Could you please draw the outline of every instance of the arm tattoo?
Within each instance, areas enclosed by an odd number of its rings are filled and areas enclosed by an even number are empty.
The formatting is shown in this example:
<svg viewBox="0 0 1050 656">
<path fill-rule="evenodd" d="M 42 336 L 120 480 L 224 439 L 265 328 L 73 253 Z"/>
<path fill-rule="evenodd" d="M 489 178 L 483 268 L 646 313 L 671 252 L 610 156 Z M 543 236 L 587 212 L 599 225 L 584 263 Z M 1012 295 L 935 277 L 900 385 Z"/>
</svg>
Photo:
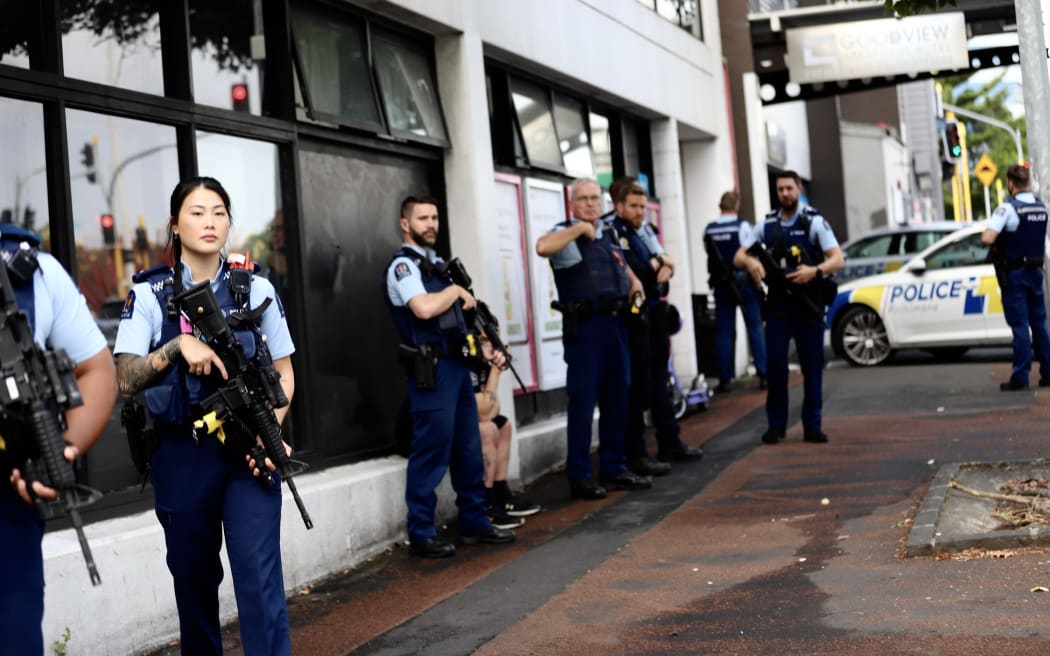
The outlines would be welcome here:
<svg viewBox="0 0 1050 656">
<path fill-rule="evenodd" d="M 179 343 L 179 337 L 177 336 L 156 350 L 142 356 L 136 356 L 129 354 L 122 354 L 118 357 L 117 368 L 118 387 L 121 393 L 127 396 L 133 395 L 145 388 L 156 377 L 175 361 L 175 357 L 180 354 Z"/>
</svg>

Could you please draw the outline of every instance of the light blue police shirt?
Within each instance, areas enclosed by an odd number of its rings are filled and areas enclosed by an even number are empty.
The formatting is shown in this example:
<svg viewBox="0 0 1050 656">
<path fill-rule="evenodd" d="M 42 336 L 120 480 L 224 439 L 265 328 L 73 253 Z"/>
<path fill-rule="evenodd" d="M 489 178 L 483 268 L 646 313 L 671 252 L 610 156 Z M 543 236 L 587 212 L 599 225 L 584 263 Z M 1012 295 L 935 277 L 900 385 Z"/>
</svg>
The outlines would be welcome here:
<svg viewBox="0 0 1050 656">
<path fill-rule="evenodd" d="M 1005 227 L 1006 232 L 1015 232 L 1019 226 L 1019 218 L 1012 204 L 1008 202 L 1006 202 L 997 207 L 989 221 L 987 227 L 997 233 L 1001 233 Z M 1017 200 L 1026 203 L 1034 203 L 1036 199 L 1033 192 L 1027 191 L 1016 195 Z"/>
<path fill-rule="evenodd" d="M 552 269 L 560 270 L 569 268 L 580 263 L 584 260 L 574 239 L 560 250 L 552 254 L 549 258 Z M 605 230 L 615 230 L 611 223 L 615 218 L 615 216 L 603 220 L 599 219 L 595 224 L 596 233 L 595 240 L 601 239 Z M 565 229 L 581 222 L 578 218 L 573 217 L 568 224 L 560 223 L 552 228 L 548 233 L 548 235 Z M 620 249 L 619 243 L 614 239 L 615 249 Z"/>
<path fill-rule="evenodd" d="M 660 243 L 656 234 L 655 229 L 650 223 L 646 222 L 634 230 L 638 236 L 645 245 L 651 256 L 661 255 L 665 253 L 665 250 Z"/>
<path fill-rule="evenodd" d="M 388 268 L 386 276 L 387 293 L 390 300 L 395 307 L 405 307 L 410 300 L 416 296 L 427 293 L 422 278 L 422 273 L 414 260 L 406 256 L 399 256 L 394 259 Z M 430 262 L 438 266 L 443 266 L 444 262 L 433 249 L 426 249 L 406 243 L 402 245 L 422 255 Z"/>
<path fill-rule="evenodd" d="M 126 353 L 138 356 L 149 354 L 151 345 L 160 341 L 162 324 L 165 319 L 166 310 L 161 308 L 149 282 L 135 284 L 130 292 L 122 313 L 114 349 L 115 354 Z M 266 298 L 275 299 L 264 312 L 261 319 L 260 328 L 272 357 L 275 360 L 291 355 L 295 350 L 288 327 L 283 307 L 271 282 L 262 276 L 252 275 L 249 302 L 252 308 L 258 307 Z M 183 283 L 186 290 L 196 284 L 193 280 L 189 266 L 183 266 Z M 229 284 L 218 277 L 223 270 L 222 266 L 210 283 L 214 292 L 222 284 Z"/>
<path fill-rule="evenodd" d="M 74 362 L 78 364 L 93 357 L 107 347 L 106 339 L 95 323 L 89 310 L 85 299 L 62 266 L 52 255 L 38 252 L 39 274 L 33 276 L 34 310 L 34 339 L 42 348 L 47 345 L 57 349 L 63 349 Z"/>
<path fill-rule="evenodd" d="M 821 214 L 810 215 L 809 241 L 819 246 L 823 253 L 833 248 L 837 248 L 839 244 L 831 228 Z M 742 239 L 741 243 L 743 247 L 747 248 L 760 241 L 764 241 L 764 223 L 756 225 L 754 230 L 750 231 L 746 242 Z M 783 220 L 778 213 L 781 229 L 787 229 L 794 225 L 804 211 L 809 206 L 804 206 L 800 203 L 799 207 L 795 214 L 788 220 Z"/>
</svg>

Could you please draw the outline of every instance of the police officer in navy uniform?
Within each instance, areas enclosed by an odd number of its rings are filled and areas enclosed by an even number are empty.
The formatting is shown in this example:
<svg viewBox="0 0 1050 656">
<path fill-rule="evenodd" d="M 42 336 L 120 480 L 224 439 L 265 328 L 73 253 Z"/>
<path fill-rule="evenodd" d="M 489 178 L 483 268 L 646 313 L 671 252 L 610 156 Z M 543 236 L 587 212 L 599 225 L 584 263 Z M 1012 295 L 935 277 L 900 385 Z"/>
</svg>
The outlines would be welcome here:
<svg viewBox="0 0 1050 656">
<path fill-rule="evenodd" d="M 749 236 L 741 235 L 742 245 L 733 258 L 736 266 L 746 269 L 757 284 L 766 278 L 767 273 L 759 260 L 747 252 L 755 242 L 761 242 L 786 276 L 786 283 L 769 286 L 766 308 L 766 332 L 768 391 L 766 407 L 768 426 L 761 439 L 764 443 L 774 444 L 785 437 L 788 417 L 788 353 L 790 340 L 794 339 L 804 382 L 802 417 L 805 442 L 826 443 L 829 437 L 822 431 L 822 376 L 824 364 L 824 309 L 828 299 L 823 292 L 823 279 L 831 276 L 844 266 L 843 254 L 831 228 L 817 209 L 800 203 L 801 179 L 795 171 L 783 171 L 776 176 L 776 187 L 780 208 L 767 214 L 764 223 Z"/>
<path fill-rule="evenodd" d="M 262 310 L 262 315 L 233 329 L 238 339 L 252 354 L 265 343 L 289 403 L 294 394 L 294 375 L 290 355 L 295 351 L 281 303 L 271 283 L 264 276 L 252 275 L 247 295 L 230 288 L 231 259 L 222 257 L 232 221 L 229 195 L 216 179 L 203 177 L 182 180 L 171 193 L 168 231 L 174 267 L 162 266 L 137 274 L 123 311 L 115 346 L 120 392 L 128 398 L 141 392 L 160 440 L 150 466 L 157 517 L 165 532 L 168 568 L 173 578 L 183 654 L 222 654 L 218 588 L 224 574 L 219 556 L 224 537 L 234 585 L 242 644 L 246 654 L 290 655 L 290 641 L 280 544 L 282 494 L 280 484 L 267 486 L 258 478 L 262 465 L 246 454 L 257 437 L 226 421 L 225 446 L 216 436 L 194 437 L 191 422 L 201 419 L 200 402 L 216 390 L 217 381 L 228 377 L 222 359 L 194 333 L 192 325 L 172 301 L 173 295 L 207 280 L 224 312 Z M 278 423 L 284 420 L 289 406 L 274 410 Z M 269 457 L 264 466 L 274 469 Z"/>
<path fill-rule="evenodd" d="M 618 193 L 614 198 L 615 215 L 612 222 L 623 254 L 630 269 L 643 285 L 645 300 L 639 314 L 639 320 L 629 321 L 629 343 L 631 354 L 631 380 L 625 441 L 625 452 L 628 468 L 638 475 L 661 476 L 671 471 L 668 461 L 694 460 L 702 457 L 702 450 L 686 446 L 680 439 L 680 428 L 674 412 L 669 389 L 666 384 L 670 354 L 667 293 L 669 280 L 674 275 L 674 261 L 658 241 L 654 227 L 645 221 L 647 202 L 646 190 L 638 183 L 633 181 L 624 185 L 611 184 L 610 190 Z M 659 462 L 649 459 L 645 440 L 646 430 L 644 412 L 647 407 L 650 411 L 656 434 Z"/>
<path fill-rule="evenodd" d="M 385 294 L 402 341 L 401 354 L 407 369 L 408 394 L 413 433 L 406 476 L 407 529 L 411 555 L 429 558 L 453 556 L 456 547 L 438 536 L 435 527 L 436 489 L 446 471 L 450 471 L 459 514 L 458 528 L 462 544 L 500 544 L 514 541 L 514 532 L 493 526 L 488 516 L 477 406 L 471 380 L 471 361 L 478 358 L 476 336 L 469 335 L 463 312 L 473 310 L 476 301 L 467 290 L 453 283 L 434 249 L 439 229 L 437 202 L 428 196 L 409 196 L 401 204 L 400 225 L 404 241 L 386 270 Z M 491 360 L 498 366 L 504 366 L 503 354 L 494 352 Z"/>
<path fill-rule="evenodd" d="M 740 201 L 737 191 L 727 191 L 722 195 L 719 205 L 721 213 L 716 221 L 708 224 L 705 229 L 704 240 L 711 287 L 714 293 L 716 312 L 716 337 L 715 348 L 718 355 L 719 383 L 715 389 L 719 393 L 730 392 L 730 381 L 733 377 L 734 348 L 733 343 L 737 306 L 743 315 L 760 389 L 766 389 L 766 349 L 762 329 L 761 310 L 756 286 L 749 282 L 746 272 L 733 265 L 734 258 L 742 243 L 753 231 L 752 224 L 738 217 Z"/>
<path fill-rule="evenodd" d="M 997 208 L 982 235 L 982 243 L 993 246 L 992 258 L 1000 285 L 1005 318 L 1013 333 L 1013 365 L 1010 379 L 1000 384 L 1001 391 L 1014 391 L 1027 389 L 1034 354 L 1040 365 L 1039 387 L 1050 387 L 1050 339 L 1047 328 L 1047 318 L 1043 289 L 1045 246 L 1048 213 L 1045 204 L 1029 190 L 1030 170 L 1022 165 L 1014 164 L 1007 169 L 1008 188 L 1011 195 L 1007 202 Z"/>
<path fill-rule="evenodd" d="M 626 469 L 624 443 L 630 373 L 629 353 L 624 318 L 629 309 L 629 297 L 637 293 L 644 300 L 641 283 L 626 265 L 612 226 L 601 221 L 601 191 L 597 181 L 579 178 L 571 186 L 572 219 L 559 224 L 536 242 L 536 254 L 550 259 L 559 298 L 556 307 L 562 310 L 564 354 L 567 370 L 568 415 L 566 472 L 572 498 L 599 499 L 607 495 L 606 486 L 616 489 L 643 489 L 652 486 L 650 477 L 637 475 Z M 594 481 L 590 457 L 593 414 L 596 403 L 600 409 L 599 482 Z"/>
<path fill-rule="evenodd" d="M 37 344 L 65 350 L 75 364 L 74 373 L 84 404 L 65 412 L 68 428 L 63 437 L 67 445 L 63 455 L 70 461 L 87 452 L 98 438 L 109 420 L 116 397 L 116 378 L 112 355 L 102 333 L 95 324 L 84 298 L 62 266 L 49 254 L 35 252 L 41 241 L 38 235 L 8 223 L 0 223 L 0 245 L 5 263 L 16 250 L 29 249 L 38 264 L 29 281 L 22 282 L 9 270 L 17 307 L 26 313 Z M 18 469 L 19 465 L 7 451 L 5 437 L 11 441 L 17 427 L 0 425 L 0 470 L 10 481 L 10 485 L 0 486 L 0 562 L 4 563 L 4 580 L 0 588 L 0 655 L 20 655 L 44 654 L 44 640 L 41 629 L 44 607 L 44 574 L 42 550 L 43 523 L 32 501 L 34 496 L 47 500 L 56 499 L 56 492 L 39 481 L 27 481 Z"/>
</svg>

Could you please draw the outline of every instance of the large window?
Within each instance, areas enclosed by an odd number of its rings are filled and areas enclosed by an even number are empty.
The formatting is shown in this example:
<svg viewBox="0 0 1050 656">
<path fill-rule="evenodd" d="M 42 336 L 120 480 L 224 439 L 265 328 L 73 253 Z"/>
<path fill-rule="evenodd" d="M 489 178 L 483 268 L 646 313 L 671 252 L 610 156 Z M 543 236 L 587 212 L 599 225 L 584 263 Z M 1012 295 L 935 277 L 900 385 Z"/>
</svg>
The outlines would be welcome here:
<svg viewBox="0 0 1050 656">
<path fill-rule="evenodd" d="M 375 68 L 388 125 L 392 133 L 404 133 L 446 141 L 446 135 L 435 82 L 428 60 L 423 53 L 404 46 L 394 41 L 383 38 L 375 40 L 373 48 Z"/>
<path fill-rule="evenodd" d="M 107 3 L 64 0 L 62 4 L 62 48 L 65 74 L 69 77 L 86 80 L 116 87 L 160 95 L 164 94 L 164 82 L 160 43 L 159 0 L 152 2 L 140 0 L 134 3 Z"/>
<path fill-rule="evenodd" d="M 556 93 L 554 97 L 554 117 L 559 139 L 559 148 L 562 154 L 565 168 L 570 175 L 578 177 L 592 177 L 596 174 L 592 155 L 591 146 L 584 118 L 584 108 L 582 103 L 566 96 Z"/>
<path fill-rule="evenodd" d="M 6 154 L 0 161 L 0 216 L 3 222 L 14 223 L 43 233 L 46 240 L 48 231 L 48 206 L 44 152 L 38 145 L 43 142 L 43 118 L 42 109 L 38 104 L 16 100 L 0 98 L 0 150 Z"/>
<path fill-rule="evenodd" d="M 189 18 L 192 52 L 192 78 L 194 99 L 199 103 L 222 108 L 248 112 L 257 115 L 261 113 L 261 79 L 259 61 L 265 60 L 264 43 L 261 32 L 262 28 L 261 4 L 252 0 L 226 0 L 222 2 L 203 0 L 189 0 Z"/>
<path fill-rule="evenodd" d="M 348 19 L 337 21 L 329 20 L 298 10 L 293 15 L 293 28 L 300 81 L 307 106 L 313 118 L 360 127 L 382 128 L 382 122 L 376 102 L 369 67 L 363 22 Z"/>
<path fill-rule="evenodd" d="M 614 168 L 612 154 L 612 148 L 609 117 L 592 111 L 589 116 L 589 121 L 591 133 L 591 144 L 596 178 L 602 186 L 607 188 L 612 182 L 614 178 Z"/>
<path fill-rule="evenodd" d="M 26 12 L 27 2 L 0 2 L 0 10 L 2 14 L 0 21 L 0 64 L 28 68 L 29 64 L 28 53 L 28 38 L 29 30 Z"/>
<path fill-rule="evenodd" d="M 541 86 L 519 79 L 511 79 L 511 91 L 513 104 L 527 157 L 531 165 L 562 170 L 564 166 L 562 155 L 551 109 L 550 92 Z"/>
</svg>

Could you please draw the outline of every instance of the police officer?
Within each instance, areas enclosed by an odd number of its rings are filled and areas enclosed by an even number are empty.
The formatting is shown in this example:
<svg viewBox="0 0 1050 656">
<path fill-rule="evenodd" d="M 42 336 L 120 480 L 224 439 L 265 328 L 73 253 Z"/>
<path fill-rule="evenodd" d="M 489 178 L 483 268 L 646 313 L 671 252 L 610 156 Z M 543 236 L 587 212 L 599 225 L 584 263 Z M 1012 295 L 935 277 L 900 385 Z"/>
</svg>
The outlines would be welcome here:
<svg viewBox="0 0 1050 656">
<path fill-rule="evenodd" d="M 84 298 L 61 265 L 50 254 L 34 252 L 40 242 L 39 236 L 8 223 L 0 223 L 0 246 L 6 259 L 18 249 L 27 248 L 33 251 L 38 265 L 29 283 L 21 284 L 11 275 L 17 305 L 27 316 L 37 344 L 64 350 L 76 365 L 74 372 L 84 404 L 65 412 L 68 428 L 62 439 L 68 444 L 63 455 L 71 461 L 91 448 L 109 420 L 116 397 L 116 378 L 112 355 L 101 332 L 94 323 Z M 44 577 L 42 549 L 43 523 L 32 503 L 33 495 L 49 501 L 56 498 L 56 491 L 38 481 L 28 483 L 0 439 L 0 469 L 10 481 L 10 486 L 0 486 L 0 562 L 4 563 L 4 580 L 0 588 L 0 655 L 44 654 L 44 641 L 41 629 L 44 606 Z M 0 434 L 12 442 L 18 427 L 0 425 Z"/>
<path fill-rule="evenodd" d="M 767 214 L 764 223 L 750 235 L 741 235 L 742 245 L 733 258 L 736 266 L 746 269 L 757 284 L 764 279 L 770 280 L 766 309 L 766 332 L 768 391 L 766 407 L 768 426 L 761 439 L 764 443 L 773 444 L 785 437 L 788 416 L 788 351 L 790 339 L 794 339 L 804 382 L 802 417 L 805 442 L 826 443 L 829 437 L 822 431 L 822 373 L 824 365 L 824 307 L 828 300 L 823 281 L 844 266 L 844 257 L 831 228 L 817 209 L 800 203 L 801 179 L 795 171 L 783 171 L 776 176 L 776 187 L 780 208 Z M 748 249 L 757 242 L 763 243 L 783 278 L 770 278 L 779 272 L 767 271 L 759 259 L 748 253 Z"/>
<path fill-rule="evenodd" d="M 659 242 L 654 227 L 645 221 L 647 198 L 644 188 L 636 182 L 623 185 L 613 184 L 609 189 L 619 191 L 614 198 L 615 215 L 612 222 L 620 247 L 630 269 L 643 285 L 645 299 L 639 320 L 629 321 L 629 343 L 631 355 L 631 380 L 625 441 L 625 452 L 628 468 L 636 474 L 655 476 L 664 475 L 672 469 L 668 462 L 702 458 L 702 450 L 684 445 L 679 438 L 680 429 L 666 383 L 670 353 L 668 321 L 667 285 L 674 272 L 674 261 Z M 650 409 L 657 440 L 659 461 L 650 460 L 646 448 L 644 411 Z"/>
<path fill-rule="evenodd" d="M 735 267 L 733 261 L 736 253 L 744 239 L 752 233 L 752 224 L 738 217 L 740 201 L 737 191 L 727 191 L 721 197 L 719 207 L 721 212 L 719 218 L 705 227 L 704 241 L 711 287 L 714 292 L 716 312 L 716 350 L 718 354 L 719 382 L 714 391 L 721 393 L 729 393 L 734 371 L 733 366 L 734 355 L 733 338 L 736 320 L 736 308 L 739 307 L 743 316 L 759 382 L 759 389 L 766 389 L 766 353 L 765 342 L 762 332 L 762 320 L 758 294 L 754 285 L 749 282 L 746 272 Z"/>
<path fill-rule="evenodd" d="M 1000 286 L 1005 318 L 1013 333 L 1013 365 L 1010 379 L 1000 384 L 1001 391 L 1014 391 L 1027 389 L 1034 354 L 1040 365 L 1039 387 L 1050 387 L 1050 337 L 1048 333 L 1043 287 L 1043 270 L 1048 213 L 1044 203 L 1029 191 L 1030 170 L 1022 165 L 1014 164 L 1007 169 L 1008 188 L 1011 195 L 1007 202 L 997 208 L 982 235 L 982 243 L 989 245 L 994 244 L 992 256 Z"/>
<path fill-rule="evenodd" d="M 457 494 L 460 541 L 465 544 L 497 544 L 513 542 L 514 532 L 493 526 L 488 516 L 477 407 L 472 385 L 470 360 L 478 358 L 463 315 L 475 307 L 475 299 L 466 289 L 453 283 L 434 249 L 439 229 L 437 202 L 428 196 L 409 196 L 401 204 L 400 225 L 404 241 L 386 270 L 386 297 L 402 341 L 401 354 L 408 373 L 407 382 L 413 433 L 406 476 L 407 529 L 411 555 L 429 558 L 449 557 L 455 554 L 455 546 L 436 535 L 435 525 L 436 489 L 447 470 L 451 470 L 451 482 Z M 503 355 L 497 352 L 491 357 L 496 366 L 504 366 Z"/>
<path fill-rule="evenodd" d="M 566 472 L 572 498 L 599 499 L 607 495 L 606 486 L 616 489 L 643 489 L 651 486 L 651 478 L 630 473 L 625 464 L 624 445 L 630 366 L 624 315 L 628 310 L 628 298 L 636 293 L 644 300 L 641 283 L 626 265 L 613 227 L 601 221 L 601 191 L 597 181 L 579 178 L 571 186 L 572 219 L 558 224 L 536 242 L 536 254 L 550 259 L 559 298 L 557 303 L 563 314 L 563 337 L 567 370 L 568 415 Z M 600 409 L 599 483 L 594 482 L 590 459 L 591 427 L 596 403 Z"/>
<path fill-rule="evenodd" d="M 290 655 L 290 640 L 280 548 L 281 485 L 265 486 L 257 477 L 261 466 L 246 454 L 256 438 L 227 421 L 224 446 L 214 435 L 195 440 L 191 423 L 201 418 L 200 404 L 229 373 L 213 349 L 194 335 L 193 326 L 170 300 L 179 292 L 207 280 L 224 312 L 259 309 L 271 298 L 259 318 L 234 329 L 239 341 L 256 349 L 267 346 L 287 399 L 292 400 L 295 385 L 290 356 L 295 351 L 280 301 L 271 283 L 264 276 L 252 275 L 247 295 L 231 289 L 231 261 L 222 257 L 232 221 L 229 194 L 214 178 L 202 177 L 181 181 L 171 193 L 168 232 L 174 267 L 161 266 L 136 275 L 122 314 L 115 346 L 120 392 L 129 398 L 142 391 L 160 441 L 150 463 L 156 514 L 165 532 L 168 568 L 173 578 L 183 654 L 222 654 L 218 592 L 223 573 L 219 554 L 225 535 L 245 654 Z M 284 421 L 288 406 L 275 410 L 277 422 Z"/>
</svg>

